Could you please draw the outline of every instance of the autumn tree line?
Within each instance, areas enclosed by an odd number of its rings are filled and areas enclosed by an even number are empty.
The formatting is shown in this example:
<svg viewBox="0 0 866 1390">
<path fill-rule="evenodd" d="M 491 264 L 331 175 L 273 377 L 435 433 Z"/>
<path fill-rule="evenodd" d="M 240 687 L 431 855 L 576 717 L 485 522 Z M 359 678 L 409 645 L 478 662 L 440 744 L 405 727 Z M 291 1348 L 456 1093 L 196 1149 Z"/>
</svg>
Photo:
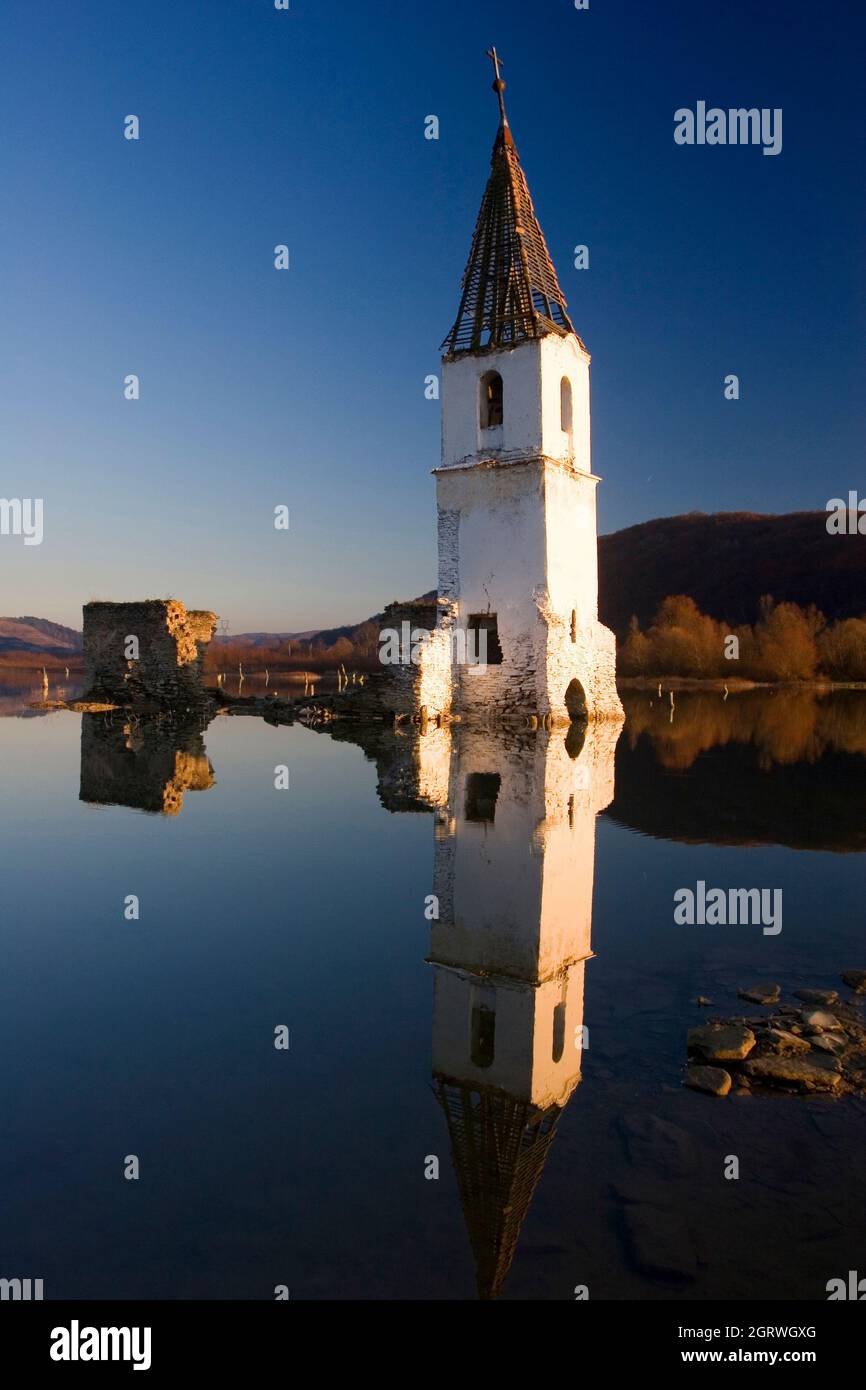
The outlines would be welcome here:
<svg viewBox="0 0 866 1390">
<path fill-rule="evenodd" d="M 690 596 L 670 596 L 661 603 L 650 626 L 643 632 L 633 616 L 626 636 L 618 646 L 618 674 L 625 677 L 672 676 L 705 679 L 738 677 L 759 682 L 804 681 L 823 678 L 839 682 L 866 682 L 866 617 L 841 619 L 830 624 L 816 607 L 803 608 L 793 602 L 776 603 L 769 595 L 761 599 L 756 623 L 734 627 L 702 613 Z"/>
<path fill-rule="evenodd" d="M 631 678 L 677 677 L 697 679 L 743 679 L 760 682 L 827 680 L 838 682 L 866 682 L 866 616 L 828 622 L 818 608 L 761 598 L 756 623 L 734 627 L 702 613 L 692 598 L 679 594 L 664 599 L 646 631 L 633 616 L 626 635 L 618 641 L 618 675 Z M 335 672 L 342 666 L 349 672 L 367 673 L 379 669 L 379 622 L 370 620 L 351 631 L 353 636 L 326 634 L 306 638 L 278 639 L 262 644 L 229 639 L 210 644 L 204 664 L 209 672 L 237 673 L 240 664 L 248 674 L 259 671 Z M 13 650 L 0 653 L 0 668 L 21 668 L 81 671 L 81 653 L 77 651 L 62 654 Z"/>
<path fill-rule="evenodd" d="M 866 616 L 828 622 L 818 609 L 763 597 L 755 624 L 734 627 L 701 612 L 692 598 L 677 594 L 664 599 L 646 631 L 634 617 L 618 646 L 618 674 L 623 677 L 677 677 L 699 679 L 743 679 L 761 682 L 827 680 L 839 682 L 866 682 Z M 343 665 L 347 671 L 368 672 L 379 669 L 379 626 L 368 620 L 349 637 L 276 640 L 268 645 L 228 640 L 210 645 L 205 662 L 208 671 L 236 672 L 241 664 L 248 673 L 260 670 L 333 672 Z"/>
<path fill-rule="evenodd" d="M 342 635 L 329 642 L 320 637 L 283 639 L 264 644 L 227 640 L 210 644 L 205 659 L 205 669 L 211 672 L 237 672 L 239 664 L 250 672 L 268 669 L 272 671 L 309 671 L 322 673 L 335 671 L 342 665 L 349 671 L 369 672 L 378 668 L 379 625 L 369 620 L 353 630 L 353 638 Z"/>
</svg>

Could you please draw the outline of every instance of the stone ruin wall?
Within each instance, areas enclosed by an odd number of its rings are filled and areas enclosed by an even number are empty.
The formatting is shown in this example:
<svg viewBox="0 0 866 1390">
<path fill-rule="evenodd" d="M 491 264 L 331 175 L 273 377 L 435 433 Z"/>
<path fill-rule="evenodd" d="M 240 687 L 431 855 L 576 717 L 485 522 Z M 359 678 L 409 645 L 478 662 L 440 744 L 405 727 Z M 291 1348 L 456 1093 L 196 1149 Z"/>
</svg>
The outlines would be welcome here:
<svg viewBox="0 0 866 1390">
<path fill-rule="evenodd" d="M 381 665 L 379 669 L 367 676 L 363 686 L 353 687 L 335 698 L 333 705 L 338 712 L 357 718 L 379 718 L 395 715 L 411 718 L 426 709 L 430 719 L 450 713 L 452 687 L 451 650 L 450 633 L 441 625 L 442 609 L 436 600 L 425 602 L 393 603 L 385 609 L 380 622 L 380 634 L 394 631 L 402 637 L 404 623 L 408 625 L 410 657 L 412 647 L 417 646 L 418 661 L 402 661 Z M 422 634 L 414 645 L 411 640 L 412 632 Z"/>
<path fill-rule="evenodd" d="M 503 723 L 524 723 L 529 716 L 547 713 L 540 708 L 537 690 L 539 672 L 544 667 L 544 631 L 539 623 L 535 632 L 512 634 L 500 629 L 499 635 L 503 656 L 501 664 L 454 666 L 454 708 L 459 715 L 475 725 L 488 726 Z"/>
<path fill-rule="evenodd" d="M 163 705 L 188 705 L 206 699 L 203 675 L 204 656 L 216 626 L 216 614 L 204 611 L 188 611 L 178 600 L 149 600 L 135 603 L 93 602 L 84 607 L 83 638 L 86 698 L 100 698 L 125 704 L 151 701 Z M 138 640 L 138 661 L 127 658 L 127 640 L 131 636 Z"/>
</svg>

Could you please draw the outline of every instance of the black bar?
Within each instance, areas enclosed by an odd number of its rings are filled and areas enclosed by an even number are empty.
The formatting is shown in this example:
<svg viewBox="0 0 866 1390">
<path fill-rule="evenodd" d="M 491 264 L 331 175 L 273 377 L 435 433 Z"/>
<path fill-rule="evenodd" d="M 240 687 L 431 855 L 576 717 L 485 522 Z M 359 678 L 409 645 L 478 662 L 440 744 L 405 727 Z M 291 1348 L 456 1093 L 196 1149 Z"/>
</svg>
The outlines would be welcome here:
<svg viewBox="0 0 866 1390">
<path fill-rule="evenodd" d="M 514 1372 L 513 1357 L 554 1358 L 552 1366 L 577 1378 L 590 1367 L 655 1375 L 679 1367 L 700 1373 L 708 1366 L 808 1367 L 822 1375 L 856 1365 L 866 1323 L 858 1302 L 577 1302 L 565 1308 L 561 1302 L 478 1304 L 439 1302 L 287 1302 L 81 1302 L 5 1303 L 0 1306 L 3 1366 L 59 1375 L 134 1374 L 132 1357 L 143 1363 L 149 1352 L 143 1329 L 150 1329 L 149 1365 L 141 1370 L 153 1379 L 180 1373 L 227 1375 L 282 1365 L 286 1372 L 329 1375 L 344 1359 L 353 1361 L 356 1374 L 385 1373 L 400 1379 L 422 1373 L 428 1383 L 441 1357 L 443 1373 L 454 1375 L 455 1338 L 460 1338 L 461 1360 L 474 1352 L 489 1371 L 491 1358 Z M 52 1360 L 51 1349 L 86 1352 L 98 1344 L 88 1329 L 130 1329 L 128 1341 L 118 1336 L 117 1351 L 128 1351 L 128 1360 Z M 108 1335 L 103 1348 L 109 1357 L 115 1345 Z"/>
</svg>

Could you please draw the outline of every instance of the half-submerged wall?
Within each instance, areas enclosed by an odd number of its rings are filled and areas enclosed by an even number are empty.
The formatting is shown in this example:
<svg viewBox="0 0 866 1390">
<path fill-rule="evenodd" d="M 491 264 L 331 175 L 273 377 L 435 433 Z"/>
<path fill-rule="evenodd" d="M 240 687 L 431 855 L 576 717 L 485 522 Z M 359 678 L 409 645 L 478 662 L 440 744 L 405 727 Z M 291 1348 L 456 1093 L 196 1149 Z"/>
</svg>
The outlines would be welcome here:
<svg viewBox="0 0 866 1390">
<path fill-rule="evenodd" d="M 203 611 L 188 611 L 178 600 L 150 600 L 132 603 L 91 602 L 83 609 L 83 643 L 87 697 L 97 697 L 125 704 L 150 701 L 171 706 L 204 700 L 203 659 L 216 625 L 216 614 Z"/>
</svg>

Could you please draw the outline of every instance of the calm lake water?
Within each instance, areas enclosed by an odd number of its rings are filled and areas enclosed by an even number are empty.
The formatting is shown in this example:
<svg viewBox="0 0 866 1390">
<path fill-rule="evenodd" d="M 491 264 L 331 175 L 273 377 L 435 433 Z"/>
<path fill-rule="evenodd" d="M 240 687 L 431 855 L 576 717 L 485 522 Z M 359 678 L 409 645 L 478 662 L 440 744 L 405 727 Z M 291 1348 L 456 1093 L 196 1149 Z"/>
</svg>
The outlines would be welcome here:
<svg viewBox="0 0 866 1390">
<path fill-rule="evenodd" d="M 31 679 L 0 689 L 2 868 L 0 1276 L 43 1278 L 46 1298 L 268 1298 L 283 1284 L 295 1299 L 573 1298 L 579 1284 L 594 1298 L 824 1299 L 827 1280 L 866 1266 L 865 1101 L 776 1095 L 712 1099 L 681 1087 L 687 1030 L 715 1014 L 762 1013 L 737 999 L 737 988 L 759 981 L 841 989 L 840 971 L 865 966 L 866 696 L 765 694 L 677 696 L 630 695 L 624 731 L 499 737 L 436 729 L 420 740 L 384 729 L 273 727 L 257 719 L 219 717 L 203 731 L 60 713 L 20 717 Z M 673 894 L 702 880 L 709 886 L 782 889 L 784 929 L 675 925 Z M 139 1181 L 124 1180 L 126 1156 L 139 1157 Z M 140 920 L 125 920 L 124 901 L 138 896 Z M 739 1180 L 723 1176 L 729 1155 L 739 1157 Z M 275 789 L 275 767 L 286 766 L 290 788 Z M 273 1046 L 278 1026 L 289 1029 L 289 1050 Z"/>
</svg>

